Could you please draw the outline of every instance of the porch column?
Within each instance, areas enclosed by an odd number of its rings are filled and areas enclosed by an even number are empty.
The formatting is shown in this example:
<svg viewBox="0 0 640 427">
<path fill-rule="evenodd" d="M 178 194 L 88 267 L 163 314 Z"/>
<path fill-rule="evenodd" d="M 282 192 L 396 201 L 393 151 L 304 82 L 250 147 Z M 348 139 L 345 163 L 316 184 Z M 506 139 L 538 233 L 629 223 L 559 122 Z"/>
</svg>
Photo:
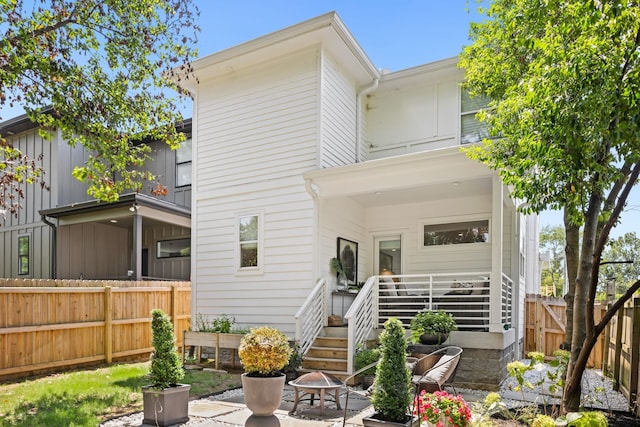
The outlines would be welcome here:
<svg viewBox="0 0 640 427">
<path fill-rule="evenodd" d="M 132 265 L 134 273 L 132 279 L 137 281 L 141 280 L 142 274 L 142 216 L 136 212 L 133 217 L 133 228 L 132 237 L 133 241 L 132 254 L 133 259 L 132 261 Z"/>
<path fill-rule="evenodd" d="M 491 260 L 490 297 L 490 319 L 489 332 L 503 332 L 503 328 L 501 322 L 501 290 L 502 286 L 501 282 L 503 259 L 503 239 L 504 233 L 503 229 L 504 223 L 503 219 L 504 211 L 504 190 L 502 182 L 498 175 L 494 174 L 492 181 L 492 202 L 491 247 Z"/>
</svg>

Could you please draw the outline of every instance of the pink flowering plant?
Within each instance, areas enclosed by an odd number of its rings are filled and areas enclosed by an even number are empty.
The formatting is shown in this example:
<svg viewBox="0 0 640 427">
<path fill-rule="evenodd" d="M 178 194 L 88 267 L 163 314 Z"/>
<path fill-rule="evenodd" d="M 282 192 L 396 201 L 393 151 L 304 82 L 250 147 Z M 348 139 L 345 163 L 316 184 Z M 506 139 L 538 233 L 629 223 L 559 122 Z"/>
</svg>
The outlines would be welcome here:
<svg viewBox="0 0 640 427">
<path fill-rule="evenodd" d="M 437 427 L 451 426 L 460 427 L 470 427 L 472 414 L 470 409 L 467 403 L 460 395 L 456 396 L 452 395 L 445 391 L 437 391 L 433 393 L 427 393 L 423 390 L 416 399 L 414 412 L 419 416 L 421 421 L 427 421 Z M 442 422 L 448 422 L 448 424 Z"/>
</svg>

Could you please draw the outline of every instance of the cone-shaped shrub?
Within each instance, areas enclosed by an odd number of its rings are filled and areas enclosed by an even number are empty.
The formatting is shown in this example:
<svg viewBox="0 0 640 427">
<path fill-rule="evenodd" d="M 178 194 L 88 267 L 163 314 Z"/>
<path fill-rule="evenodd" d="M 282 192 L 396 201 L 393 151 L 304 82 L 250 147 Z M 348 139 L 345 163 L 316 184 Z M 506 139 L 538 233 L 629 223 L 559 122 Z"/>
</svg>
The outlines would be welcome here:
<svg viewBox="0 0 640 427">
<path fill-rule="evenodd" d="M 154 350 L 151 356 L 151 360 L 150 379 L 154 388 L 164 389 L 176 385 L 184 377 L 184 373 L 179 355 L 175 346 L 176 341 L 172 324 L 168 316 L 161 309 L 155 309 L 151 311 L 152 317 L 152 343 Z"/>
<path fill-rule="evenodd" d="M 405 331 L 400 321 L 395 318 L 389 318 L 384 325 L 384 330 L 380 336 L 380 344 L 381 360 L 377 367 L 373 393 L 371 401 L 376 412 L 381 420 L 395 422 L 404 422 L 410 415 L 410 406 L 412 401 L 411 384 L 411 373 L 406 363 L 407 343 L 405 337 Z"/>
</svg>

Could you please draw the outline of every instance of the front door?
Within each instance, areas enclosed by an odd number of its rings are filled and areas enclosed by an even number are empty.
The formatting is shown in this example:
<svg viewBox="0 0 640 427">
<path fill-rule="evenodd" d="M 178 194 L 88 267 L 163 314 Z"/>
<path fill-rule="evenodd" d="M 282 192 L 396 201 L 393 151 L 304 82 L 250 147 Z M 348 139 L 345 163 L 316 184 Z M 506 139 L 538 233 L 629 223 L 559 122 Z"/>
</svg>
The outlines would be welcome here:
<svg viewBox="0 0 640 427">
<path fill-rule="evenodd" d="M 374 274 L 383 275 L 383 274 L 400 275 L 403 273 L 402 268 L 403 264 L 402 259 L 402 242 L 401 235 L 380 236 L 375 238 L 374 265 Z"/>
</svg>

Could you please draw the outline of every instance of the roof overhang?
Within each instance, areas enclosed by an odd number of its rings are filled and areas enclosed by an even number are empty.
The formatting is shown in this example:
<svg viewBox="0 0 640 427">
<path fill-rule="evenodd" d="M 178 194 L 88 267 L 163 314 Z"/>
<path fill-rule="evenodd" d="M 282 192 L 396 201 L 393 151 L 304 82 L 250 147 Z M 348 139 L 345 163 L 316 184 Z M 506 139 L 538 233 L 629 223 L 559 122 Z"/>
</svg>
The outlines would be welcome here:
<svg viewBox="0 0 640 427">
<path fill-rule="evenodd" d="M 109 222 L 114 225 L 123 226 L 130 224 L 133 217 L 137 215 L 161 222 L 171 223 L 180 226 L 190 228 L 191 224 L 191 214 L 188 208 L 140 194 L 130 193 L 120 196 L 118 201 L 111 203 L 95 200 L 67 205 L 39 211 L 41 216 L 58 219 L 58 225 L 66 225 L 91 222 Z"/>
<path fill-rule="evenodd" d="M 311 171 L 304 174 L 304 178 L 314 187 L 320 198 L 331 198 L 348 197 L 354 199 L 364 206 L 386 205 L 407 203 L 423 200 L 435 200 L 479 195 L 484 194 L 489 195 L 492 191 L 492 183 L 495 173 L 479 162 L 469 159 L 457 146 L 442 149 L 374 160 L 356 164 Z"/>
<path fill-rule="evenodd" d="M 379 72 L 350 33 L 335 11 L 320 16 L 286 28 L 199 59 L 191 62 L 191 69 L 200 81 L 224 75 L 242 69 L 316 45 L 320 45 L 338 59 L 341 65 L 347 69 L 359 85 L 366 85 L 373 79 L 379 77 Z M 181 82 L 187 85 L 188 89 L 194 91 L 196 83 L 193 78 Z"/>
</svg>

